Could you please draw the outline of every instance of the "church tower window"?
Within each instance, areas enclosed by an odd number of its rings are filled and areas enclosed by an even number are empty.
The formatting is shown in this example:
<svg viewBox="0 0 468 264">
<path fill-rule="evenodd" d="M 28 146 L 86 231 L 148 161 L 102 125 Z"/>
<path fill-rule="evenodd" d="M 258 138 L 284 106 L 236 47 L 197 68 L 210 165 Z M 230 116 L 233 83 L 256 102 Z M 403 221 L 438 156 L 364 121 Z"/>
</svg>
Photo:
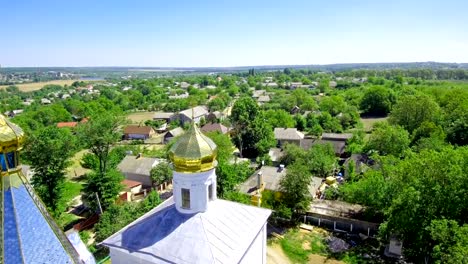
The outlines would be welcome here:
<svg viewBox="0 0 468 264">
<path fill-rule="evenodd" d="M 186 209 L 190 209 L 190 190 L 188 189 L 183 188 L 181 189 L 182 203 L 182 208 Z"/>
<path fill-rule="evenodd" d="M 208 187 L 208 196 L 210 201 L 214 200 L 213 199 L 213 184 L 211 183 Z"/>
</svg>

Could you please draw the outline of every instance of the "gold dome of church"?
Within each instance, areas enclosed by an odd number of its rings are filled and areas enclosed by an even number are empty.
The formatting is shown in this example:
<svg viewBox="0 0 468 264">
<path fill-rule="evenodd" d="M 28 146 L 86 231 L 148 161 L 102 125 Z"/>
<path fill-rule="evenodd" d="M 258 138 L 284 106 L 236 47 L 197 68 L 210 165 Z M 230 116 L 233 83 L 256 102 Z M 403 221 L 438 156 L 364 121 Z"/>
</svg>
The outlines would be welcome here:
<svg viewBox="0 0 468 264">
<path fill-rule="evenodd" d="M 2 115 L 0 115 L 0 152 L 6 152 L 13 151 L 21 149 L 24 142 L 24 133 L 22 129 L 16 125 L 12 123 Z"/>
<path fill-rule="evenodd" d="M 207 171 L 215 167 L 217 148 L 216 144 L 209 138 L 201 133 L 201 132 L 193 122 L 190 129 L 178 139 L 171 148 L 169 152 L 169 156 L 174 166 L 175 171 L 180 172 L 185 172 L 190 173 Z"/>
</svg>

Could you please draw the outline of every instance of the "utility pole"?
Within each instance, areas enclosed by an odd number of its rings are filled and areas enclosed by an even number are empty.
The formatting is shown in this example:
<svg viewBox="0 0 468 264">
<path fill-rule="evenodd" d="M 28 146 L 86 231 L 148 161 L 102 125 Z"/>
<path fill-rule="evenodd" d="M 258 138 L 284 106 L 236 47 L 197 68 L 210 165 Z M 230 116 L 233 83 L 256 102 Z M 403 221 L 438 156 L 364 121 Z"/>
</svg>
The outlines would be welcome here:
<svg viewBox="0 0 468 264">
<path fill-rule="evenodd" d="M 99 198 L 97 193 L 95 191 L 95 194 L 97 201 L 99 209 L 99 214 L 102 214 L 103 212 Z"/>
</svg>

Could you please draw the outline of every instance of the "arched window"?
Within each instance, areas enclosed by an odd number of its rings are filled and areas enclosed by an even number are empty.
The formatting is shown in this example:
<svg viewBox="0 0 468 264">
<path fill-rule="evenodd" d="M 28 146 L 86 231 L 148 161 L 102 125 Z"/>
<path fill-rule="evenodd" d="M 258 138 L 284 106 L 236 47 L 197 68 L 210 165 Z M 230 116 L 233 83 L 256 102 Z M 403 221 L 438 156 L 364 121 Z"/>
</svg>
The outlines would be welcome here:
<svg viewBox="0 0 468 264">
<path fill-rule="evenodd" d="M 16 162 L 17 164 L 15 157 L 15 152 L 9 152 L 7 153 L 0 153 L 0 163 L 2 170 L 3 171 L 7 171 L 8 169 L 12 169 L 16 168 Z"/>
</svg>

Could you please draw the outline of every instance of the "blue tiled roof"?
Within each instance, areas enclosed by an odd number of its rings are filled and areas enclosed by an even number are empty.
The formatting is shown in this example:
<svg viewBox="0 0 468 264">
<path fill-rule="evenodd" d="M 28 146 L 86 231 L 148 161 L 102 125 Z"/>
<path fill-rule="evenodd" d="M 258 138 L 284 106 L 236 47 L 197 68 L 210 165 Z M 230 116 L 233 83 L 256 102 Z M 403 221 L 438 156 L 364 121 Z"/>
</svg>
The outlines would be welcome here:
<svg viewBox="0 0 468 264">
<path fill-rule="evenodd" d="M 57 228 L 54 233 L 55 225 L 51 225 L 44 213 L 40 210 L 44 207 L 39 201 L 35 201 L 37 198 L 23 176 L 16 174 L 6 176 L 2 176 L 2 197 L 4 201 L 3 216 L 3 260 L 5 264 L 14 263 L 65 263 L 74 263 L 73 257 L 62 243 L 58 236 L 61 231 Z"/>
</svg>

